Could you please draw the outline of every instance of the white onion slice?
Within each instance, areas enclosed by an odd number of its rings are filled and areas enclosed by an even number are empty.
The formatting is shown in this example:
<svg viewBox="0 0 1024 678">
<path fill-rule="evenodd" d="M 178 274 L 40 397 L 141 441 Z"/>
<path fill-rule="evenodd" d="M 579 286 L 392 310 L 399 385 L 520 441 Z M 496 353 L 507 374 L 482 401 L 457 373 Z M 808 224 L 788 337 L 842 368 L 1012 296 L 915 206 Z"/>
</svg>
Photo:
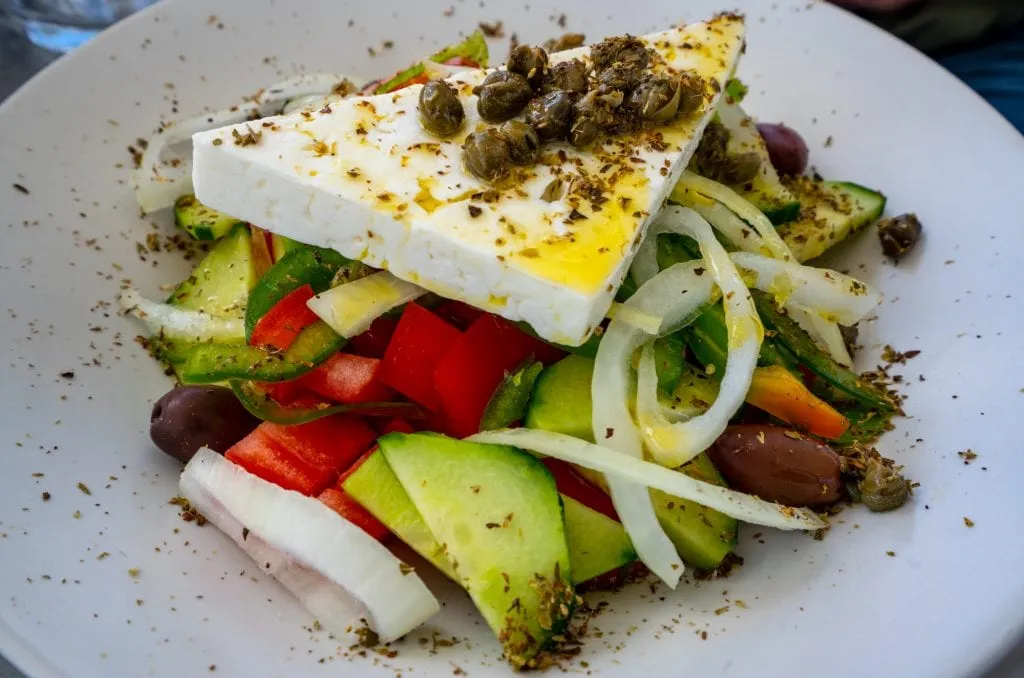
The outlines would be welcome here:
<svg viewBox="0 0 1024 678">
<path fill-rule="evenodd" d="M 167 304 L 163 304 L 144 299 L 135 289 L 126 289 L 118 297 L 119 304 L 126 313 L 142 321 L 152 335 L 163 336 L 195 342 L 204 341 L 224 342 L 228 343 L 245 341 L 244 325 L 241 320 L 214 316 L 203 312 L 183 309 Z"/>
<path fill-rule="evenodd" d="M 356 91 L 364 80 L 333 73 L 323 73 L 297 76 L 263 89 L 254 97 L 240 105 L 213 112 L 201 114 L 162 126 L 149 140 L 139 167 L 134 171 L 132 184 L 136 199 L 145 214 L 172 206 L 177 198 L 192 192 L 192 179 L 191 138 L 194 134 L 275 114 L 291 99 L 313 95 L 325 96 L 336 90 L 343 92 Z M 346 81 L 351 84 L 351 88 L 339 86 Z"/>
<path fill-rule="evenodd" d="M 692 192 L 716 200 L 734 213 L 739 220 L 749 222 L 762 239 L 765 252 L 773 257 L 787 262 L 796 260 L 790 249 L 778 234 L 768 218 L 749 202 L 725 186 L 687 171 L 680 180 L 673 192 L 673 199 L 701 209 L 700 201 L 693 199 Z M 810 333 L 821 348 L 829 353 L 838 362 L 847 366 L 852 365 L 852 360 L 842 341 L 839 329 L 833 321 L 810 316 L 805 318 L 800 326 Z M 725 233 L 734 231 L 738 225 L 734 222 L 725 223 Z M 745 250 L 741 243 L 733 243 Z"/>
<path fill-rule="evenodd" d="M 853 361 L 844 342 L 840 329 L 837 324 L 823 317 L 814 310 L 787 303 L 786 308 L 790 316 L 798 326 L 806 332 L 820 349 L 828 354 L 839 364 L 846 367 L 852 367 Z"/>
<path fill-rule="evenodd" d="M 307 302 L 307 306 L 342 337 L 351 338 L 367 330 L 374 320 L 390 310 L 414 300 L 426 293 L 425 289 L 396 277 L 388 272 L 382 271 L 330 289 L 313 297 Z"/>
<path fill-rule="evenodd" d="M 722 291 L 728 337 L 727 361 L 718 396 L 706 412 L 685 422 L 673 423 L 666 419 L 657 403 L 656 382 L 648 387 L 655 391 L 638 397 L 638 417 L 643 438 L 652 457 L 660 464 L 675 468 L 692 459 L 710 446 L 724 431 L 730 419 L 743 404 L 751 383 L 763 336 L 763 330 L 748 289 L 728 254 L 715 237 L 709 224 L 695 211 L 687 207 L 669 206 L 658 217 L 666 229 L 695 238 L 699 244 L 705 265 Z M 639 401 L 657 406 L 639 408 Z"/>
<path fill-rule="evenodd" d="M 619 318 L 612 320 L 603 336 L 596 356 L 592 388 L 593 411 L 592 422 L 595 438 L 620 454 L 637 459 L 643 459 L 642 441 L 630 411 L 633 394 L 631 363 L 634 352 L 649 336 L 646 332 Z M 658 522 L 646 488 L 613 476 L 607 479 L 613 502 L 641 560 L 670 586 L 674 588 L 683 572 L 677 552 Z M 703 262 L 688 262 L 675 265 L 659 273 L 639 288 L 623 307 L 662 317 L 662 332 L 672 331 L 692 317 L 711 296 L 712 286 L 710 276 L 696 274 Z"/>
<path fill-rule="evenodd" d="M 751 286 L 773 295 L 784 305 L 792 304 L 814 310 L 825 318 L 845 324 L 856 323 L 878 306 L 882 299 L 881 295 L 864 283 L 836 271 L 797 264 L 745 252 L 737 252 L 730 256 L 736 266 L 753 276 L 746 280 Z"/>
<path fill-rule="evenodd" d="M 641 310 L 634 306 L 613 302 L 606 315 L 610 319 L 619 319 L 648 334 L 654 336 L 658 336 L 664 323 L 664 318 Z"/>
<path fill-rule="evenodd" d="M 688 206 L 695 210 L 711 224 L 713 228 L 727 238 L 734 247 L 742 251 L 771 256 L 771 251 L 765 244 L 760 235 L 734 213 L 721 203 L 714 201 L 709 206 L 699 201 L 693 201 Z"/>
<path fill-rule="evenodd" d="M 674 496 L 692 501 L 747 523 L 789 530 L 812 530 L 824 527 L 828 524 L 818 515 L 810 510 L 783 506 L 723 487 L 700 481 L 678 471 L 613 451 L 604 446 L 596 445 L 572 436 L 535 429 L 521 428 L 482 432 L 469 438 L 472 442 L 509 445 L 545 456 L 553 457 L 603 474 L 610 479 L 618 478 L 633 484 L 660 490 Z"/>
<path fill-rule="evenodd" d="M 329 631 L 343 637 L 362 615 L 384 643 L 401 637 L 433 616 L 441 607 L 421 579 L 381 544 L 317 500 L 278 487 L 255 476 L 205 447 L 190 460 L 180 478 L 180 492 L 199 512 L 229 536 L 265 570 L 274 575 Z"/>
<path fill-rule="evenodd" d="M 673 192 L 672 199 L 678 199 L 686 204 L 695 202 L 685 196 L 686 191 L 691 191 L 720 202 L 740 218 L 750 224 L 757 233 L 772 256 L 787 261 L 794 260 L 793 255 L 769 219 L 748 201 L 726 186 L 700 176 L 690 171 L 685 171 Z"/>
</svg>

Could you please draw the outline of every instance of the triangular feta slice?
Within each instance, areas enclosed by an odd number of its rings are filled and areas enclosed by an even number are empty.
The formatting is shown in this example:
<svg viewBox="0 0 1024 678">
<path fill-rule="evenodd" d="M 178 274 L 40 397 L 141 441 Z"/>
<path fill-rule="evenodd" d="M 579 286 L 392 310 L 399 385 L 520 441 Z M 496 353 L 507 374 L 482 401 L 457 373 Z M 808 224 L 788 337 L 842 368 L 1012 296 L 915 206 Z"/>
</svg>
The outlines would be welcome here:
<svg viewBox="0 0 1024 678">
<path fill-rule="evenodd" d="M 647 225 L 688 163 L 743 48 L 744 20 L 734 15 L 721 15 L 711 20 L 642 37 L 654 53 L 654 72 L 696 72 L 708 83 L 705 105 L 696 114 L 610 140 L 584 152 L 564 143 L 543 145 L 543 158 L 520 184 L 497 192 L 463 168 L 461 147 L 468 133 L 489 125 L 479 118 L 472 89 L 488 71 L 468 71 L 450 79 L 462 98 L 467 118 L 459 135 L 442 141 L 423 130 L 416 114 L 420 85 L 383 95 L 345 99 L 319 111 L 304 111 L 195 135 L 193 177 L 197 198 L 208 206 L 296 240 L 333 249 L 440 294 L 530 325 L 543 338 L 570 345 L 582 344 L 604 317 Z M 552 54 L 551 62 L 590 57 L 588 47 Z M 549 186 L 559 176 L 565 189 L 555 198 Z"/>
</svg>

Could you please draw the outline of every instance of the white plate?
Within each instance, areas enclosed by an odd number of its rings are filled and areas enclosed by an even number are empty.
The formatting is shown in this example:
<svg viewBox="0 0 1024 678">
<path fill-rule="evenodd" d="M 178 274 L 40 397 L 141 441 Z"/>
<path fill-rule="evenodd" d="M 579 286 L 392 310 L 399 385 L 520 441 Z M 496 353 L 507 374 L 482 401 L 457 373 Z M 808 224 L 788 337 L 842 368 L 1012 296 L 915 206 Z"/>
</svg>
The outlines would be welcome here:
<svg viewBox="0 0 1024 678">
<path fill-rule="evenodd" d="M 383 75 L 487 20 L 505 19 L 507 32 L 533 42 L 561 32 L 556 20 L 564 11 L 568 28 L 595 36 L 660 29 L 682 18 L 696 21 L 718 9 L 718 0 L 691 1 L 682 12 L 670 3 L 535 0 L 512 7 L 457 1 L 450 17 L 434 2 L 169 1 L 124 23 L 46 71 L 0 109 L 0 286 L 2 290 L 0 438 L 5 460 L 0 478 L 0 650 L 34 675 L 163 676 L 230 675 L 406 675 L 505 672 L 494 641 L 462 595 L 446 589 L 447 607 L 432 627 L 398 645 L 398 657 L 344 657 L 338 642 L 306 629 L 312 621 L 217 532 L 182 523 L 166 500 L 174 494 L 178 466 L 153 449 L 147 437 L 148 410 L 169 384 L 133 339 L 139 331 L 107 308 L 125 277 L 152 294 L 187 271 L 174 256 L 139 259 L 134 243 L 170 223 L 139 219 L 129 191 L 129 142 L 150 133 L 159 120 L 238 102 L 241 96 L 301 69 Z M 967 88 L 905 46 L 836 10 L 801 0 L 792 5 L 748 2 L 750 50 L 740 70 L 751 86 L 750 109 L 764 119 L 783 119 L 806 135 L 821 173 L 882 188 L 891 196 L 890 213 L 916 210 L 927 235 L 910 258 L 897 267 L 882 261 L 875 236 L 867 234 L 844 253 L 843 264 L 879 286 L 889 299 L 861 336 L 873 348 L 859 366 L 873 367 L 881 343 L 922 352 L 904 368 L 909 415 L 881 444 L 921 484 L 910 507 L 888 516 L 846 511 L 825 540 L 744 530 L 744 567 L 728 580 L 652 591 L 644 585 L 610 597 L 611 607 L 592 624 L 604 632 L 583 649 L 590 668 L 601 675 L 710 675 L 953 676 L 976 672 L 1007 646 L 1024 623 L 1024 542 L 1019 535 L 1024 507 L 1024 461 L 1016 429 L 1024 412 L 1023 291 L 1020 192 L 1024 186 L 1024 140 Z M 434 632 L 467 640 L 434 652 L 416 641 Z M 980 455 L 969 467 L 956 454 L 968 447 Z"/>
</svg>

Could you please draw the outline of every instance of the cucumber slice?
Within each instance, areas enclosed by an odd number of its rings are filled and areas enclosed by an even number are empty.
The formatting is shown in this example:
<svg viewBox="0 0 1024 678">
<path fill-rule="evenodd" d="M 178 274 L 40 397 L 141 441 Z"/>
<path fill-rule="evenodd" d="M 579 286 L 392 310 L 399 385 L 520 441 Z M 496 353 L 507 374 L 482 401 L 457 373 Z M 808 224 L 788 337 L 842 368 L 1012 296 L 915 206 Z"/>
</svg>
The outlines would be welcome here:
<svg viewBox="0 0 1024 678">
<path fill-rule="evenodd" d="M 571 355 L 545 369 L 537 379 L 524 422 L 525 427 L 564 433 L 593 443 L 591 418 L 592 414 L 590 386 L 594 363 L 592 359 L 581 356 Z"/>
<path fill-rule="evenodd" d="M 574 581 L 581 583 L 610 572 L 636 560 L 637 555 L 628 536 L 620 523 L 593 509 L 569 497 L 562 495 L 566 536 L 568 541 Z"/>
<path fill-rule="evenodd" d="M 244 318 L 248 296 L 256 281 L 256 273 L 253 266 L 251 234 L 246 226 L 241 224 L 226 235 L 200 262 L 189 277 L 179 285 L 166 302 L 181 308 L 204 312 L 215 316 L 240 319 Z"/>
<path fill-rule="evenodd" d="M 456 574 L 443 549 L 430 530 L 389 465 L 383 454 L 376 452 L 366 458 L 342 483 L 343 489 L 405 543 L 451 579 L 457 580 Z"/>
<path fill-rule="evenodd" d="M 437 541 L 382 454 L 378 452 L 369 456 L 342 483 L 343 489 L 405 543 L 452 580 L 458 579 L 442 547 Z M 574 583 L 579 584 L 635 561 L 637 556 L 621 524 L 562 494 L 565 528 Z"/>
<path fill-rule="evenodd" d="M 205 241 L 218 240 L 230 232 L 238 225 L 245 223 L 236 218 L 219 212 L 205 206 L 191 194 L 179 197 L 174 206 L 174 215 L 176 225 L 189 233 L 195 239 Z"/>
<path fill-rule="evenodd" d="M 651 498 L 660 524 L 684 561 L 689 565 L 699 570 L 714 570 L 737 545 L 738 524 L 736 520 L 710 508 L 674 497 L 658 490 L 651 490 Z M 680 468 L 681 472 L 709 483 L 724 486 L 725 481 L 705 454 L 701 454 L 692 461 Z"/>
<path fill-rule="evenodd" d="M 537 381 L 525 422 L 526 426 L 570 435 L 593 442 L 591 386 L 593 361 L 579 356 L 570 356 L 546 369 Z M 653 489 L 651 495 L 659 522 L 685 562 L 699 569 L 715 569 L 736 545 L 737 521 L 718 512 L 688 501 L 673 497 Z M 713 465 L 703 454 L 692 462 L 682 467 L 681 471 L 704 481 L 724 485 L 724 482 Z M 600 479 L 588 474 L 587 477 L 600 484 Z"/>
<path fill-rule="evenodd" d="M 787 180 L 788 187 L 799 197 L 802 206 L 798 220 L 778 227 L 778 231 L 799 261 L 803 262 L 820 256 L 829 249 L 879 218 L 885 208 L 886 198 L 882 193 L 851 182 L 819 181 L 804 177 Z"/>
<path fill-rule="evenodd" d="M 236 227 L 216 244 L 212 250 L 200 261 L 188 278 L 179 285 L 167 300 L 168 304 L 184 309 L 198 311 L 222 318 L 239 319 L 244 318 L 249 292 L 255 284 L 257 276 L 253 265 L 251 236 L 248 228 L 243 224 Z M 183 360 L 195 343 L 186 341 L 175 341 L 173 337 L 163 336 L 155 338 L 153 346 L 155 357 L 177 367 Z M 237 343 L 244 344 L 244 335 L 240 335 Z"/>
<path fill-rule="evenodd" d="M 459 579 L 502 644 L 506 657 L 515 668 L 532 667 L 535 659 L 566 626 L 575 604 L 561 503 L 552 476 L 536 458 L 510 447 L 471 443 L 434 435 L 389 434 L 378 440 L 381 451 L 437 541 L 441 544 Z"/>
<path fill-rule="evenodd" d="M 729 156 L 750 153 L 756 154 L 761 161 L 757 175 L 747 184 L 730 186 L 759 209 L 775 224 L 786 223 L 796 218 L 800 210 L 800 200 L 784 185 L 772 164 L 764 141 L 758 131 L 754 120 L 746 114 L 736 101 L 729 97 L 723 97 L 716 111 L 716 119 L 725 129 L 729 135 L 725 150 Z"/>
</svg>

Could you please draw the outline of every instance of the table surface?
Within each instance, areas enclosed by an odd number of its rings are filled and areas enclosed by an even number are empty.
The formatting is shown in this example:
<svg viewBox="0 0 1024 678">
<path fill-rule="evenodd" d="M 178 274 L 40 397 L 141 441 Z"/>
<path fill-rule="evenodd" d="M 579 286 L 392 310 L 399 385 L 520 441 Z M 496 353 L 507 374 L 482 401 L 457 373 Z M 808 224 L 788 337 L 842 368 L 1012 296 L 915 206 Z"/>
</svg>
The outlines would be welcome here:
<svg viewBox="0 0 1024 678">
<path fill-rule="evenodd" d="M 56 59 L 56 55 L 36 47 L 29 42 L 0 7 L 0 103 L 37 72 Z M 1024 678 L 1024 640 L 989 673 L 983 678 Z M 0 657 L 0 678 L 24 678 L 20 672 Z"/>
</svg>

